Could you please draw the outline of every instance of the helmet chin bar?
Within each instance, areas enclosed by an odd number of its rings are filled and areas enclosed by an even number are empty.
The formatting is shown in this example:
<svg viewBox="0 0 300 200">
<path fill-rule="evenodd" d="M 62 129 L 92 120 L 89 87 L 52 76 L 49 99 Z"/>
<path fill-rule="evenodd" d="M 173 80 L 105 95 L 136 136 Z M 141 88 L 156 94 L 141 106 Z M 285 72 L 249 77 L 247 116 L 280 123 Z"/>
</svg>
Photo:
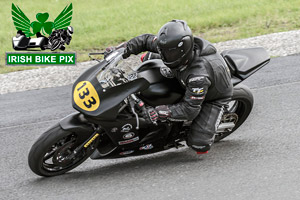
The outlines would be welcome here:
<svg viewBox="0 0 300 200">
<path fill-rule="evenodd" d="M 184 56 L 181 57 L 181 58 L 177 60 L 172 62 L 167 62 L 163 60 L 165 59 L 162 59 L 164 64 L 170 68 L 175 68 L 179 67 L 179 66 L 181 63 Z"/>
</svg>

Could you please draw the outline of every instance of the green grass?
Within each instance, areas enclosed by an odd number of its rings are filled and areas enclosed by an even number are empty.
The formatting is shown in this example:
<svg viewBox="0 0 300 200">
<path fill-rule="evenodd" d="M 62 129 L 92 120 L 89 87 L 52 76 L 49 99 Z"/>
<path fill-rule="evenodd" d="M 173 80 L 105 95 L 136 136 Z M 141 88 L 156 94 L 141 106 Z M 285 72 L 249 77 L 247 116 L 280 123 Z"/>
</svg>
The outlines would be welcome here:
<svg viewBox="0 0 300 200">
<path fill-rule="evenodd" d="M 196 35 L 201 36 L 208 40 L 215 42 L 243 38 L 275 32 L 294 30 L 300 28 L 300 0 L 294 0 L 198 0 L 155 0 L 151 1 L 141 0 L 75 0 L 71 1 L 53 0 L 44 1 L 36 0 L 16 0 L 14 1 L 2 0 L 0 2 L 1 23 L 0 28 L 0 73 L 9 71 L 3 69 L 5 62 L 5 51 L 12 51 L 11 39 L 16 33 L 11 16 L 11 4 L 12 2 L 19 6 L 31 21 L 36 20 L 35 15 L 40 12 L 47 12 L 51 15 L 48 20 L 53 21 L 65 6 L 69 3 L 73 2 L 73 17 L 71 25 L 74 27 L 74 35 L 70 46 L 67 46 L 66 51 L 76 51 L 78 56 L 78 61 L 83 61 L 88 59 L 86 54 L 91 51 L 95 51 L 103 49 L 107 46 L 115 45 L 121 42 L 126 41 L 135 36 L 145 33 L 157 33 L 159 29 L 163 24 L 172 19 L 182 19 L 186 20 Z M 21 68 L 12 68 L 9 70 L 19 69 Z"/>
</svg>

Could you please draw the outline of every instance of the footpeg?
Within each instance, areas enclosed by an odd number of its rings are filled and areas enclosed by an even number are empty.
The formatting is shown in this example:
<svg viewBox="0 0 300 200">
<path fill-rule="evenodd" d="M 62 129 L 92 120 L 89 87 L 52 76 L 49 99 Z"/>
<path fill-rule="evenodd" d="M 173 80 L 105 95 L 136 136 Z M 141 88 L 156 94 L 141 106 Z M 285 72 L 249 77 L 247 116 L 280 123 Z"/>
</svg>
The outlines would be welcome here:
<svg viewBox="0 0 300 200">
<path fill-rule="evenodd" d="M 185 147 L 185 145 L 180 143 L 181 142 L 175 142 L 170 144 L 169 144 L 164 147 L 164 149 L 168 149 L 176 147 L 175 148 L 177 149 L 183 147 Z"/>
</svg>

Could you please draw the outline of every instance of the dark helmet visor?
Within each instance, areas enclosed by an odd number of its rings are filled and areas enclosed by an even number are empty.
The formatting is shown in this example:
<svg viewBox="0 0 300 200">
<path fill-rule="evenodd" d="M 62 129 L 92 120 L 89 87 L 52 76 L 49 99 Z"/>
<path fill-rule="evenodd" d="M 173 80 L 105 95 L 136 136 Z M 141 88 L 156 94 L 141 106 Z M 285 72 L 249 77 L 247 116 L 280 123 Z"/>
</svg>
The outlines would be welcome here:
<svg viewBox="0 0 300 200">
<path fill-rule="evenodd" d="M 162 57 L 163 60 L 167 62 L 173 62 L 177 60 L 182 57 L 184 53 L 183 50 L 182 50 L 178 48 L 158 48 L 159 52 Z"/>
</svg>

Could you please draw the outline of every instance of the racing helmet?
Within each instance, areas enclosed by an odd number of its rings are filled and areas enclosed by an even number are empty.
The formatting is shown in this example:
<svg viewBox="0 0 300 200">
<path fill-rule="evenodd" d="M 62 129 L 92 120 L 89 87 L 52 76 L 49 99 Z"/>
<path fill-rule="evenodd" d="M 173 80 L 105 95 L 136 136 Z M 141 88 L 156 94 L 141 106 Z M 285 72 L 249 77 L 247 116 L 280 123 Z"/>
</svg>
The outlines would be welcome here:
<svg viewBox="0 0 300 200">
<path fill-rule="evenodd" d="M 73 34 L 74 30 L 72 26 L 68 26 L 67 29 L 67 34 L 70 36 Z"/>
<path fill-rule="evenodd" d="M 158 51 L 164 64 L 170 68 L 176 68 L 186 64 L 193 58 L 194 40 L 193 35 L 191 30 L 185 21 L 181 20 L 172 20 L 161 27 L 158 33 L 157 38 L 157 45 Z"/>
</svg>

